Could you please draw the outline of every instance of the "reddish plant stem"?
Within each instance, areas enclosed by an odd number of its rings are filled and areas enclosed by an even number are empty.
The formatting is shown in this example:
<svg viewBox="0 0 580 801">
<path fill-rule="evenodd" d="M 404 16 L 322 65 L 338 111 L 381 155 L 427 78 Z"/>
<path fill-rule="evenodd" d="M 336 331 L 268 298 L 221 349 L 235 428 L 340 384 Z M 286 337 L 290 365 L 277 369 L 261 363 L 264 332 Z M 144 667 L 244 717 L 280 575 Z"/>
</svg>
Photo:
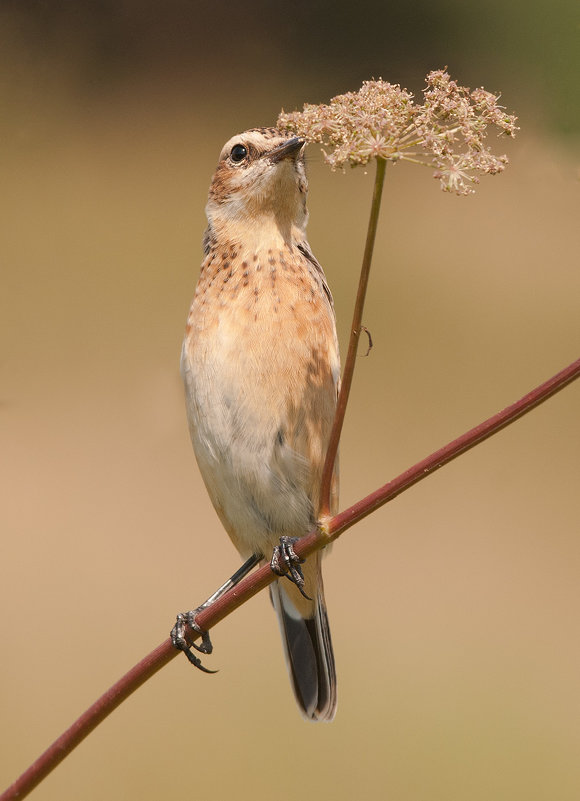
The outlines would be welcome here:
<svg viewBox="0 0 580 801">
<path fill-rule="evenodd" d="M 320 517 L 323 521 L 330 516 L 330 498 L 333 472 L 351 387 L 356 361 L 362 318 L 372 259 L 380 209 L 386 166 L 386 159 L 376 158 L 376 168 L 375 181 L 366 241 L 350 333 L 349 343 L 333 425 L 325 460 L 321 482 L 320 501 Z"/>
<path fill-rule="evenodd" d="M 555 394 L 580 376 L 580 358 L 516 402 L 443 447 L 349 508 L 331 518 L 321 528 L 311 532 L 296 543 L 295 548 L 298 555 L 304 557 L 323 547 L 353 525 L 455 458 L 499 431 Z M 133 692 L 178 654 L 168 639 L 143 659 L 104 694 L 29 767 L 21 777 L 0 796 L 0 801 L 11 801 L 24 798 L 100 723 Z M 199 615 L 197 621 L 203 629 L 211 628 L 277 578 L 266 564 L 247 577 L 238 585 Z M 195 632 L 190 632 L 192 640 L 196 638 Z"/>
<path fill-rule="evenodd" d="M 171 641 L 167 640 L 145 657 L 111 687 L 68 728 L 0 797 L 1 801 L 25 798 L 50 772 L 55 769 L 74 748 L 78 745 L 116 708 L 178 653 L 171 645 Z"/>
<path fill-rule="evenodd" d="M 327 530 L 332 541 L 349 528 L 409 488 L 462 454 L 498 432 L 547 400 L 580 376 L 580 358 L 551 378 L 528 393 L 520 399 L 430 455 L 389 482 L 328 521 Z"/>
</svg>

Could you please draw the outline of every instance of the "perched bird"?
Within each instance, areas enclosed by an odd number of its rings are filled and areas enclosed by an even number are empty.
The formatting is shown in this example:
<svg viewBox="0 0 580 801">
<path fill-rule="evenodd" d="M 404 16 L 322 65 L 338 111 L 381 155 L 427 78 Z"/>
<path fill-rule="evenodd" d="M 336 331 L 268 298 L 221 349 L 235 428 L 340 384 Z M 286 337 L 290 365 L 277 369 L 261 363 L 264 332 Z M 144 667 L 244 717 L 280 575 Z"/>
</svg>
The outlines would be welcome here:
<svg viewBox="0 0 580 801">
<path fill-rule="evenodd" d="M 252 564 L 269 559 L 282 538 L 286 552 L 292 553 L 292 540 L 309 532 L 317 521 L 322 470 L 336 406 L 340 368 L 333 302 L 326 279 L 306 240 L 307 210 L 307 183 L 304 165 L 304 140 L 285 136 L 275 128 L 255 128 L 235 136 L 224 145 L 209 191 L 203 263 L 187 323 L 181 362 L 190 432 L 197 461 L 212 502 L 238 553 Z M 271 598 L 278 617 L 293 689 L 301 712 L 310 720 L 333 720 L 336 708 L 336 674 L 321 577 L 320 551 L 304 562 L 304 590 L 281 577 L 271 585 Z M 182 628 L 172 633 L 174 644 L 187 652 Z M 338 477 L 335 469 L 332 504 L 336 509 Z M 195 621 L 194 611 L 177 617 L 190 623 Z"/>
</svg>

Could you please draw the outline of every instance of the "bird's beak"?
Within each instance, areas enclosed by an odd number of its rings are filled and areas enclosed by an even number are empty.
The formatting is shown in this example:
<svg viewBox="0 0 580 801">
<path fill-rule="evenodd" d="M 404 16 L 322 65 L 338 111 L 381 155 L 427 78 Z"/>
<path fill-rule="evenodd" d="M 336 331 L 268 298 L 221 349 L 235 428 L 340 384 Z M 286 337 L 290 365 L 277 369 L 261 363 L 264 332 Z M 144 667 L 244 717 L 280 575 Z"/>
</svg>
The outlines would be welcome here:
<svg viewBox="0 0 580 801">
<path fill-rule="evenodd" d="M 271 162 L 276 163 L 284 159 L 294 156 L 305 144 L 305 140 L 295 137 L 294 137 L 273 149 L 268 152 L 266 156 Z"/>
</svg>

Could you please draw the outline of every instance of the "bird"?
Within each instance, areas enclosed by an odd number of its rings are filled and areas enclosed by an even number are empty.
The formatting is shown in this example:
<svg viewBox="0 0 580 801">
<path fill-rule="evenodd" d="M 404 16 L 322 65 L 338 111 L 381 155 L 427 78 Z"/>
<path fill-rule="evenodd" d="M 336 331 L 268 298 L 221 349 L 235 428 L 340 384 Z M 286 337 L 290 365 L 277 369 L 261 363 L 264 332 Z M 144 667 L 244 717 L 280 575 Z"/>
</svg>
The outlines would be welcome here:
<svg viewBox="0 0 580 801">
<path fill-rule="evenodd" d="M 333 300 L 323 269 L 314 256 L 306 238 L 308 185 L 305 170 L 305 140 L 273 128 L 252 128 L 231 138 L 224 144 L 209 190 L 206 213 L 208 223 L 203 240 L 204 258 L 187 321 L 181 359 L 189 429 L 196 459 L 211 501 L 229 537 L 248 567 L 270 559 L 281 575 L 288 565 L 291 581 L 278 578 L 270 586 L 270 597 L 277 615 L 293 691 L 303 716 L 310 721 L 331 721 L 335 716 L 337 701 L 335 665 L 321 573 L 321 551 L 315 552 L 300 568 L 291 545 L 316 525 L 319 513 L 321 479 L 340 387 L 340 361 Z M 195 614 L 218 596 L 220 590 L 201 607 L 179 616 L 171 638 L 199 666 L 184 637 L 184 622 L 195 625 Z M 329 510 L 335 513 L 338 501 L 338 466 L 335 462 Z M 209 652 L 211 645 L 206 631 L 200 651 Z"/>
</svg>

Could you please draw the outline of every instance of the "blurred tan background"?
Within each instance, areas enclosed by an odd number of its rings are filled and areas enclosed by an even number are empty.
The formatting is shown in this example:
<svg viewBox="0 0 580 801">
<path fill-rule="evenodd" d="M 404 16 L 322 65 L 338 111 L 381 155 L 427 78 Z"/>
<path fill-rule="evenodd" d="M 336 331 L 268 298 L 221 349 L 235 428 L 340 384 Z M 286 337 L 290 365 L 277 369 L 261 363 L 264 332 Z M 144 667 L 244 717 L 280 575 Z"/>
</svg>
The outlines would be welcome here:
<svg viewBox="0 0 580 801">
<path fill-rule="evenodd" d="M 370 357 L 360 360 L 342 446 L 342 507 L 530 390 L 580 355 L 578 11 L 577 2 L 482 2 L 471 8 L 448 0 L 395 7 L 363 0 L 355 5 L 294 3 L 116 2 L 60 4 L 4 1 L 0 4 L 0 270 L 0 425 L 1 429 L 0 684 L 0 789 L 7 785 L 108 686 L 168 635 L 176 612 L 197 604 L 237 567 L 239 561 L 206 498 L 189 444 L 178 369 L 181 336 L 199 267 L 207 186 L 224 140 L 249 126 L 273 124 L 281 107 L 289 109 L 358 87 L 363 79 L 380 76 L 419 92 L 427 70 L 447 65 L 459 82 L 502 92 L 506 107 L 520 115 L 522 133 L 509 149 L 512 164 L 503 176 L 485 179 L 473 199 L 444 195 L 425 169 L 389 166 L 365 324 L 376 343 Z M 577 800 L 580 794 L 579 386 L 574 385 L 524 419 L 408 492 L 344 536 L 326 562 L 325 577 L 339 676 L 339 711 L 334 724 L 315 727 L 300 720 L 291 695 L 274 616 L 263 594 L 213 631 L 217 676 L 204 676 L 176 659 L 118 710 L 34 792 L 38 801 L 81 799 L 237 798 L 318 799 L 386 798 L 401 801 Z M 334 289 L 342 347 L 346 341 L 371 192 L 372 173 L 331 174 L 310 148 L 310 241 Z"/>
</svg>

